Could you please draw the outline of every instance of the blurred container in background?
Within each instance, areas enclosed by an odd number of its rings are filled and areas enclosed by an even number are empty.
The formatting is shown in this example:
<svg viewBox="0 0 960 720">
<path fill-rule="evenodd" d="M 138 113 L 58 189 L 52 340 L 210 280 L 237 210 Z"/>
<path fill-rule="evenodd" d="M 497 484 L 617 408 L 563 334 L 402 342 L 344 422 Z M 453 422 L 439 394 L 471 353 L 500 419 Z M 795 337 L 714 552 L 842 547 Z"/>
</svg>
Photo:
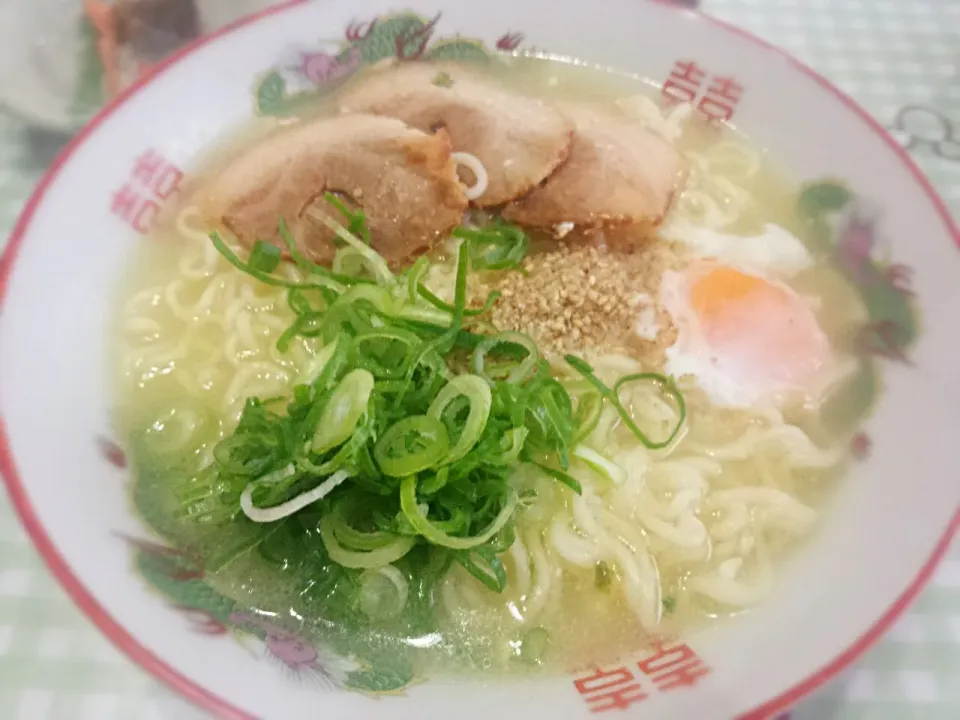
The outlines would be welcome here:
<svg viewBox="0 0 960 720">
<path fill-rule="evenodd" d="M 30 123 L 54 130 L 69 132 L 79 127 L 110 98 L 176 50 L 195 39 L 242 16 L 275 4 L 278 0 L 0 0 L 0 104 Z"/>
</svg>

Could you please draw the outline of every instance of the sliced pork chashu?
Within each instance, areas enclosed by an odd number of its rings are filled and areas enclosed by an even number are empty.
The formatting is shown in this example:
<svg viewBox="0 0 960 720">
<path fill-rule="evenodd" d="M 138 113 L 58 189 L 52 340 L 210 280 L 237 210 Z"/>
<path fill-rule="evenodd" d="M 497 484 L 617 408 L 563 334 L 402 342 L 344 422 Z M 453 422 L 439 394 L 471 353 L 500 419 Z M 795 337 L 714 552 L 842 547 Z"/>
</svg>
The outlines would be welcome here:
<svg viewBox="0 0 960 720">
<path fill-rule="evenodd" d="M 592 106 L 566 106 L 562 109 L 575 124 L 576 129 L 569 157 L 543 184 L 504 209 L 504 216 L 513 222 L 562 235 L 572 232 L 582 235 L 604 230 L 609 240 L 619 244 L 632 244 L 643 239 L 663 221 L 683 183 L 686 173 L 683 159 L 670 143 L 649 130 L 639 122 L 626 117 L 616 111 Z"/>
<path fill-rule="evenodd" d="M 521 196 L 549 176 L 567 158 L 572 138 L 572 123 L 551 106 L 537 100 L 512 92 L 481 72 L 461 65 L 426 62 L 407 62 L 373 72 L 346 88 L 340 99 L 340 107 L 346 111 L 378 114 L 399 118 L 409 125 L 429 133 L 443 127 L 448 131 L 455 151 L 469 153 L 477 157 L 486 169 L 489 183 L 484 193 L 474 201 L 477 206 L 497 206 Z"/>
<path fill-rule="evenodd" d="M 340 221 L 342 217 L 322 198 L 325 191 L 339 193 L 346 204 L 364 210 L 370 230 L 372 246 L 394 265 L 425 251 L 459 224 L 468 203 L 456 175 L 449 136 L 445 133 L 428 134 L 409 127 L 397 119 L 369 115 L 326 117 L 266 138 L 232 162 L 203 190 L 205 209 L 211 220 L 228 228 L 248 247 L 260 238 L 286 248 L 278 234 L 278 219 L 282 216 L 305 253 L 318 263 L 329 263 L 334 254 L 333 234 L 311 211 L 313 207 Z"/>
</svg>

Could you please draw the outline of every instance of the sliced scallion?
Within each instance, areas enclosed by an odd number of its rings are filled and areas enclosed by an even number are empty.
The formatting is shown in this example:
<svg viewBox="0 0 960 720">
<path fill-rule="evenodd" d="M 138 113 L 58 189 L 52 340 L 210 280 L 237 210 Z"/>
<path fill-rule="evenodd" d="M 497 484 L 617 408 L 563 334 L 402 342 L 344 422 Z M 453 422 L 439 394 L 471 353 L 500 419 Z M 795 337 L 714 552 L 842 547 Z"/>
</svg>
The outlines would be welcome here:
<svg viewBox="0 0 960 720">
<path fill-rule="evenodd" d="M 529 237 L 522 229 L 503 220 L 497 220 L 486 227 L 477 229 L 462 227 L 455 229 L 452 234 L 456 237 L 464 239 L 470 248 L 470 257 L 472 268 L 479 270 L 504 270 L 519 266 L 526 254 L 529 246 Z"/>
<path fill-rule="evenodd" d="M 351 475 L 347 470 L 341 470 L 328 478 L 315 488 L 299 495 L 279 505 L 261 509 L 253 504 L 252 493 L 256 486 L 253 482 L 245 488 L 240 497 L 240 506 L 245 515 L 252 521 L 260 523 L 271 523 L 291 515 L 309 505 L 322 499 L 347 479 Z"/>
<path fill-rule="evenodd" d="M 270 243 L 261 240 L 257 240 L 253 247 L 248 260 L 249 267 L 260 272 L 269 273 L 273 272 L 281 262 L 282 256 L 280 248 Z"/>
<path fill-rule="evenodd" d="M 427 412 L 430 417 L 441 420 L 447 407 L 459 396 L 465 397 L 469 403 L 469 410 L 457 440 L 442 459 L 443 464 L 455 462 L 464 456 L 478 441 L 487 422 L 492 404 L 492 397 L 489 385 L 481 377 L 474 375 L 459 375 L 449 382 L 437 395 Z"/>
<path fill-rule="evenodd" d="M 471 537 L 455 537 L 444 532 L 429 520 L 417 501 L 417 476 L 408 476 L 401 482 L 401 507 L 405 516 L 412 526 L 432 544 L 457 550 L 467 550 L 485 543 L 505 526 L 517 505 L 517 494 L 510 489 L 499 513 L 486 529 Z"/>
<path fill-rule="evenodd" d="M 507 578 L 505 569 L 502 563 L 494 552 L 484 552 L 476 549 L 459 551 L 454 553 L 454 559 L 479 581 L 495 592 L 503 592 L 506 586 Z"/>
<path fill-rule="evenodd" d="M 512 384 L 517 384 L 526 380 L 536 372 L 540 359 L 539 350 L 530 336 L 518 332 L 508 331 L 487 338 L 479 344 L 474 351 L 472 362 L 473 369 L 475 373 L 491 381 L 502 378 Z M 518 364 L 513 362 L 506 364 L 505 369 L 487 368 L 487 356 L 493 348 L 506 344 L 523 347 L 527 352 L 526 357 Z"/>
<path fill-rule="evenodd" d="M 345 375 L 333 392 L 327 402 L 320 417 L 311 445 L 311 450 L 315 453 L 321 454 L 347 441 L 354 433 L 361 417 L 366 410 L 373 390 L 375 381 L 373 376 L 369 371 L 362 369 L 355 369 Z"/>
<path fill-rule="evenodd" d="M 594 450 L 582 444 L 575 447 L 573 454 L 574 456 L 582 461 L 598 473 L 615 484 L 622 484 L 626 478 L 626 471 L 621 467 Z"/>
<path fill-rule="evenodd" d="M 397 536 L 388 544 L 371 551 L 353 551 L 345 549 L 338 541 L 334 531 L 332 515 L 327 514 L 320 521 L 319 532 L 328 554 L 333 561 L 345 567 L 352 568 L 379 568 L 394 562 L 406 555 L 413 547 L 416 541 L 414 537 Z"/>
<path fill-rule="evenodd" d="M 374 456 L 381 471 L 386 475 L 393 477 L 408 477 L 438 464 L 447 454 L 449 447 L 449 440 L 446 426 L 436 418 L 426 415 L 417 415 L 401 419 L 386 430 L 374 448 Z"/>
<path fill-rule="evenodd" d="M 596 376 L 593 368 L 585 361 L 573 355 L 567 355 L 563 358 L 569 365 L 586 379 L 614 408 L 626 426 L 648 449 L 660 449 L 668 446 L 677 436 L 682 428 L 686 415 L 686 407 L 683 397 L 671 379 L 657 373 L 642 373 L 629 375 L 619 379 L 612 389 Z M 669 395 L 675 399 L 678 410 L 678 421 L 664 441 L 653 441 L 637 426 L 630 414 L 619 400 L 619 391 L 626 383 L 648 380 L 661 384 Z"/>
</svg>

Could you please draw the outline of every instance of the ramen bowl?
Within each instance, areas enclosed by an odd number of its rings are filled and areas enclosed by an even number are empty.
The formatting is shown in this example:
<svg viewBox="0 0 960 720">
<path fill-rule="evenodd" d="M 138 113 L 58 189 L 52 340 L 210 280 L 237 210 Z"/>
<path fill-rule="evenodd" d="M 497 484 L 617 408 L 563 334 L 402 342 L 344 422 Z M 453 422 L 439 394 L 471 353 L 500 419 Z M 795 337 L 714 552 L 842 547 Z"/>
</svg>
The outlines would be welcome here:
<svg viewBox="0 0 960 720">
<path fill-rule="evenodd" d="M 349 4 L 293 2 L 241 21 L 187 49 L 109 106 L 73 140 L 38 187 L 14 231 L 0 274 L 0 464 L 13 504 L 50 569 L 85 613 L 133 661 L 212 714 L 231 718 L 323 715 L 348 718 L 424 718 L 455 712 L 464 719 L 500 715 L 587 718 L 600 711 L 632 717 L 761 718 L 777 714 L 833 678 L 877 640 L 920 591 L 957 528 L 960 402 L 953 314 L 960 303 L 960 236 L 943 204 L 913 162 L 870 116 L 818 75 L 756 38 L 697 14 L 654 3 L 614 0 L 595 3 L 492 0 L 481 5 L 438 0 L 399 11 L 378 0 Z M 820 507 L 816 529 L 797 551 L 778 560 L 767 597 L 753 608 L 673 633 L 657 633 L 601 663 L 590 657 L 556 672 L 403 672 L 336 650 L 297 629 L 301 618 L 259 612 L 216 586 L 209 567 L 156 533 L 131 488 L 138 466 L 114 428 L 117 395 L 111 365 L 118 302 L 143 243 L 165 242 L 153 229 L 188 190 L 212 148 L 257 116 L 284 126 L 311 99 L 329 94 L 354 73 L 386 59 L 488 62 L 525 53 L 608 68 L 649 80 L 664 112 L 683 106 L 709 128 L 729 124 L 775 160 L 796 187 L 797 228 L 817 237 L 818 257 L 832 262 L 862 309 L 846 350 L 867 378 L 857 391 L 863 417 L 855 433 L 839 434 L 850 464 Z M 575 610 L 579 626 L 604 625 L 603 607 L 585 603 Z"/>
</svg>

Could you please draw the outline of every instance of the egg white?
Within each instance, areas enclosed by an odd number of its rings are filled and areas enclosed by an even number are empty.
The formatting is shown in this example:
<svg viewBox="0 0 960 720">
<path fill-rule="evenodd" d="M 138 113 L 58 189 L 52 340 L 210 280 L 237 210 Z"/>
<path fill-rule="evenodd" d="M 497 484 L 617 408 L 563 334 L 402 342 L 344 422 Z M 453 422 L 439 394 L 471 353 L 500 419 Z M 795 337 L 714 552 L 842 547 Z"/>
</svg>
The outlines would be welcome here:
<svg viewBox="0 0 960 720">
<path fill-rule="evenodd" d="M 669 231 L 669 237 L 685 246 L 692 256 L 699 259 L 714 259 L 720 264 L 729 266 L 747 273 L 767 278 L 774 277 L 790 277 L 812 266 L 814 261 L 808 250 L 800 240 L 781 226 L 771 223 L 765 224 L 762 234 L 750 236 L 740 236 L 728 234 L 682 222 L 673 223 Z"/>
</svg>

